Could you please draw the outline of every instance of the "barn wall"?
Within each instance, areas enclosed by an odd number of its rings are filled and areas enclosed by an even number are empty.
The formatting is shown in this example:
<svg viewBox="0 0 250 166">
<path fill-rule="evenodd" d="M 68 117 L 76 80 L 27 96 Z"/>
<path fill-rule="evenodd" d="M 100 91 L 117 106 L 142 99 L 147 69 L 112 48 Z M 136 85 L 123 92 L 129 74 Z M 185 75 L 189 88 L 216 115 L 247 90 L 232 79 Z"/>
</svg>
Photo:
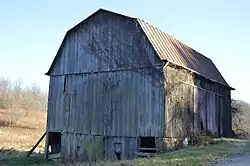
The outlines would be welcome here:
<svg viewBox="0 0 250 166">
<path fill-rule="evenodd" d="M 193 121 L 193 104 L 194 106 L 193 99 L 193 87 L 187 85 L 182 83 L 182 81 L 186 82 L 190 84 L 193 84 L 193 77 L 188 72 L 184 70 L 180 70 L 167 66 L 164 67 L 165 89 L 165 126 L 164 137 L 182 137 L 182 136 L 187 134 L 187 128 L 190 126 L 189 121 Z M 193 124 L 192 122 L 191 125 Z"/>
<path fill-rule="evenodd" d="M 95 135 L 120 136 L 128 137 L 147 136 L 152 136 L 161 137 L 163 132 L 163 92 L 164 94 L 163 85 L 161 81 L 161 68 L 155 69 L 146 69 L 101 73 L 92 74 L 72 75 L 51 77 L 51 90 L 49 100 L 48 131 L 57 131 Z"/>
<path fill-rule="evenodd" d="M 210 125 L 206 126 L 211 129 L 216 136 L 231 137 L 232 135 L 232 124 L 231 103 L 231 98 L 230 89 L 217 83 L 210 81 L 206 80 L 202 77 L 196 76 L 195 79 L 195 85 L 200 88 L 198 89 L 199 93 L 197 93 L 197 98 L 201 98 L 202 99 L 207 98 L 206 102 L 204 102 L 204 105 L 207 105 L 207 114 L 208 118 L 211 114 L 213 118 L 207 119 L 210 121 Z M 202 107 L 202 104 L 197 103 L 198 107 Z M 209 102 L 211 104 L 208 106 Z M 204 116 L 205 118 L 205 113 Z"/>
<path fill-rule="evenodd" d="M 230 135 L 231 131 L 231 125 L 230 94 L 230 90 L 220 85 L 193 74 L 179 67 L 171 65 L 164 67 L 165 87 L 165 130 L 164 137 L 178 137 L 187 136 L 188 132 L 192 131 L 203 130 L 218 137 L 221 136 L 226 136 Z"/>
<path fill-rule="evenodd" d="M 121 137 L 99 136 L 87 135 L 67 133 L 63 133 L 62 136 L 62 144 L 61 159 L 64 161 L 78 161 L 76 160 L 85 161 L 95 161 L 107 159 L 110 160 L 117 160 L 117 158 L 115 152 L 120 152 L 121 154 L 121 160 L 126 159 L 132 159 L 134 156 L 134 152 L 138 151 L 138 138 L 128 137 Z"/>
<path fill-rule="evenodd" d="M 58 76 L 56 77 L 50 77 L 49 89 L 48 100 L 47 122 L 47 130 L 48 132 L 55 131 L 62 131 L 65 121 L 64 123 L 63 111 L 65 110 L 65 106 L 68 108 L 66 105 L 68 103 L 64 103 L 64 98 L 65 98 L 63 93 L 64 89 L 64 76 Z"/>
<path fill-rule="evenodd" d="M 161 65 L 160 59 L 155 53 L 142 30 L 136 21 L 136 20 L 105 12 L 98 12 L 75 29 L 70 31 L 66 36 L 52 69 L 51 75 L 56 75 L 78 73 L 84 73 L 106 71 L 121 70 L 142 67 L 149 67 L 155 65 Z"/>
<path fill-rule="evenodd" d="M 124 149 L 124 155 L 129 158 L 137 147 L 135 141 L 140 136 L 147 136 L 162 137 L 164 126 L 164 94 L 162 78 L 162 64 L 141 28 L 134 19 L 123 17 L 106 12 L 99 12 L 86 20 L 76 28 L 67 33 L 50 72 L 50 85 L 49 94 L 47 131 L 58 131 L 62 132 L 62 157 L 69 159 L 71 154 L 75 156 L 79 155 L 76 149 L 78 138 L 81 140 L 86 140 L 90 139 L 94 142 L 100 138 L 110 138 L 103 142 L 105 152 L 104 157 L 108 156 L 112 158 L 112 145 L 115 140 L 119 139 L 123 143 Z M 84 145 L 80 144 L 78 149 L 84 149 Z M 124 146 L 127 142 L 131 142 L 131 146 Z"/>
<path fill-rule="evenodd" d="M 105 159 L 117 160 L 117 158 L 115 154 L 115 152 L 121 152 L 121 160 L 128 159 L 132 159 L 135 157 L 135 153 L 133 152 L 138 152 L 139 149 L 138 144 L 139 138 L 133 137 L 104 137 L 105 155 Z"/>
<path fill-rule="evenodd" d="M 162 138 L 164 129 L 164 99 L 163 101 L 164 92 L 162 78 L 162 67 L 157 68 L 145 68 L 133 70 L 87 74 L 52 76 L 50 82 L 48 121 L 47 132 L 60 131 L 62 134 L 62 153 L 61 155 L 63 160 L 75 160 L 80 159 L 95 160 L 97 154 L 90 153 L 88 157 L 84 157 L 86 148 L 82 142 L 89 140 L 98 145 L 100 140 L 104 139 L 99 145 L 105 149 L 99 149 L 104 151 L 103 155 L 98 155 L 100 158 L 105 157 L 105 158 L 114 159 L 114 143 L 119 139 L 123 147 L 122 156 L 124 159 L 132 157 L 134 152 L 138 149 L 137 141 L 139 136 L 152 136 Z M 100 151 L 98 154 L 102 154 Z"/>
<path fill-rule="evenodd" d="M 63 132 L 61 136 L 61 160 L 66 161 L 71 161 L 69 160 L 75 161 L 80 160 L 89 161 L 93 161 L 100 160 L 104 159 L 104 145 L 103 136 L 81 135 L 83 134 L 75 133 L 71 133 Z"/>
</svg>

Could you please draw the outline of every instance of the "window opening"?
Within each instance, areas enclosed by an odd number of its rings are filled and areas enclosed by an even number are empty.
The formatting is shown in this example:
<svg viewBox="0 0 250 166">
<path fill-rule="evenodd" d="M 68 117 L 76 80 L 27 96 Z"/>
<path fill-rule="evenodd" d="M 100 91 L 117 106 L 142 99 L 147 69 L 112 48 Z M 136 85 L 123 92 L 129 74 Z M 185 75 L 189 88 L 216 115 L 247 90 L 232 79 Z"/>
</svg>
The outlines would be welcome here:
<svg viewBox="0 0 250 166">
<path fill-rule="evenodd" d="M 49 132 L 48 135 L 48 142 L 49 150 L 49 154 L 55 154 L 60 153 L 61 149 L 61 132 Z"/>
<path fill-rule="evenodd" d="M 155 137 L 140 137 L 140 152 L 150 153 L 154 153 L 156 152 L 156 148 Z"/>
</svg>

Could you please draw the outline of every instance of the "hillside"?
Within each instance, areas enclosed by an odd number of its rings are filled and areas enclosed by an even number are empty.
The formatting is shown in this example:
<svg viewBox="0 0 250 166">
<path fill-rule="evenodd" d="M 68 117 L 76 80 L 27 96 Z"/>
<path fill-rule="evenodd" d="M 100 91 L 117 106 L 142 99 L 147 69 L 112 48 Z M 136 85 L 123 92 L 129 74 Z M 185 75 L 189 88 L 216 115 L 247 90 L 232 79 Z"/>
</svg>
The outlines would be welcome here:
<svg viewBox="0 0 250 166">
<path fill-rule="evenodd" d="M 0 109 L 0 159 L 4 155 L 8 155 L 26 151 L 30 150 L 32 147 L 37 141 L 45 131 L 46 116 L 45 112 L 32 111 L 28 111 L 21 109 L 7 109 L 9 110 Z M 43 152 L 44 146 L 44 139 L 43 141 L 38 147 L 35 151 L 38 152 Z"/>
<path fill-rule="evenodd" d="M 39 87 L 35 85 L 24 87 L 21 80 L 11 81 L 6 78 L 0 78 L 0 147 L 1 151 L 0 158 L 6 154 L 10 154 L 16 152 L 27 151 L 32 147 L 45 131 L 46 116 L 47 102 L 47 93 L 41 91 Z M 43 151 L 43 146 L 42 143 L 35 151 Z"/>
</svg>

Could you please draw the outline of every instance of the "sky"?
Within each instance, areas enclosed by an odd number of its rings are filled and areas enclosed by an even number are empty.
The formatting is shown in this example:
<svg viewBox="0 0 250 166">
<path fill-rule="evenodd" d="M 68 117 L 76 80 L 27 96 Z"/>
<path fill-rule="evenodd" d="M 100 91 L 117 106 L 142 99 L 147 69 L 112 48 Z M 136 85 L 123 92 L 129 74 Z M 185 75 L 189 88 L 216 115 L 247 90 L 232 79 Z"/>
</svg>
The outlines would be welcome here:
<svg viewBox="0 0 250 166">
<path fill-rule="evenodd" d="M 246 0 L 191 0 L 187 1 L 181 0 L 155 0 L 151 1 L 143 0 L 128 0 L 124 1 L 106 0 L 107 1 L 95 0 L 90 1 L 84 0 L 73 0 L 69 1 L 57 0 L 44 0 L 40 1 L 26 0 L 0 0 L 0 77 L 4 77 L 13 80 L 21 79 L 24 86 L 35 84 L 41 87 L 42 90 L 48 91 L 49 81 L 49 77 L 44 75 L 49 68 L 61 43 L 66 31 L 100 8 L 106 9 L 133 17 L 139 18 L 147 22 L 161 30 L 173 36 L 213 60 L 214 63 L 230 86 L 235 88 L 236 90 L 232 92 L 232 98 L 244 100 L 250 103 L 250 9 L 250 1 Z"/>
</svg>

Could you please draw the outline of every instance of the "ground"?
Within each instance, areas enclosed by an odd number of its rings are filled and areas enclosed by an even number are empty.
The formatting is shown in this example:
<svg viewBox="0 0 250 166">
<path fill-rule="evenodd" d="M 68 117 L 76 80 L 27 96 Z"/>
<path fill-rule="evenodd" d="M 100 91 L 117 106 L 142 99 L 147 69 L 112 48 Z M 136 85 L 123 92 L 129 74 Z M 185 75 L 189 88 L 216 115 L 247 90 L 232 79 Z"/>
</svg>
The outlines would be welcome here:
<svg viewBox="0 0 250 166">
<path fill-rule="evenodd" d="M 29 111 L 18 109 L 6 110 L 0 109 L 0 159 L 15 152 L 18 153 L 28 152 L 39 139 L 45 131 L 46 113 L 42 112 L 34 111 Z M 40 153 L 38 152 L 43 152 L 44 146 L 44 139 L 40 145 L 39 145 L 35 151 L 35 152 Z"/>
<path fill-rule="evenodd" d="M 213 166 L 249 166 L 250 164 L 250 156 L 242 156 L 238 157 L 235 157 L 231 159 L 228 161 L 222 162 L 212 165 Z"/>
<path fill-rule="evenodd" d="M 62 163 L 50 161 L 45 161 L 43 152 L 44 150 L 44 139 L 43 141 L 29 158 L 25 157 L 27 153 L 43 134 L 45 131 L 46 113 L 34 111 L 18 110 L 0 110 L 0 165 L 14 166 L 19 165 L 41 165 L 45 166 L 60 165 L 65 165 Z M 229 163 L 220 163 L 226 159 L 227 159 L 239 154 L 244 154 L 250 151 L 250 142 L 241 140 L 227 139 L 218 139 L 216 144 L 210 145 L 205 145 L 197 147 L 191 147 L 172 152 L 169 152 L 149 158 L 141 158 L 131 161 L 111 162 L 107 161 L 92 163 L 92 165 L 158 165 L 162 166 L 166 165 L 173 166 L 190 166 L 207 165 L 212 164 L 216 161 L 221 161 L 217 164 L 225 164 L 223 165 L 213 165 L 216 166 L 234 166 Z M 250 163 L 250 157 L 243 157 L 241 158 L 233 158 L 232 164 L 237 164 L 237 166 L 242 166 L 239 164 Z M 77 165 L 87 165 L 82 163 L 77 163 Z M 240 160 L 242 163 L 238 164 Z M 75 163 L 70 165 L 76 165 Z"/>
</svg>

